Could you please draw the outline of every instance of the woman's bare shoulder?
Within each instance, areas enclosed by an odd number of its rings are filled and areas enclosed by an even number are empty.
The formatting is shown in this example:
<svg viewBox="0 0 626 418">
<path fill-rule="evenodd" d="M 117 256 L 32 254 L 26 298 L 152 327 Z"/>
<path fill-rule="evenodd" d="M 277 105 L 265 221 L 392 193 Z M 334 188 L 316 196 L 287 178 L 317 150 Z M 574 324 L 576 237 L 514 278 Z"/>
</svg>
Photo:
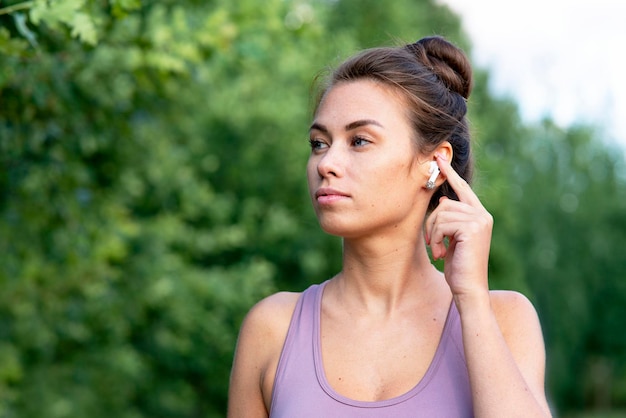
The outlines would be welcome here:
<svg viewBox="0 0 626 418">
<path fill-rule="evenodd" d="M 504 337 L 512 350 L 517 350 L 524 351 L 531 347 L 542 352 L 544 344 L 540 321 L 536 310 L 533 304 L 526 296 L 519 292 L 515 291 L 500 291 L 491 291 L 491 304 L 499 326 Z"/>
<path fill-rule="evenodd" d="M 275 362 L 279 355 L 286 337 L 296 303 L 301 294 L 292 292 L 278 292 L 263 299 L 254 305 L 245 317 L 241 327 L 238 343 L 238 354 L 246 355 L 252 352 L 252 356 L 261 370 L 264 370 Z"/>
<path fill-rule="evenodd" d="M 498 321 L 501 325 L 513 325 L 518 324 L 520 320 L 534 323 L 538 321 L 537 313 L 533 304 L 525 295 L 517 291 L 503 290 L 495 290 L 490 292 L 490 296 L 491 304 Z"/>
<path fill-rule="evenodd" d="M 291 292 L 278 292 L 263 299 L 253 306 L 247 314 L 242 327 L 242 332 L 246 331 L 254 333 L 263 338 L 269 338 L 284 337 L 287 331 L 296 304 L 301 293 Z"/>
<path fill-rule="evenodd" d="M 267 417 L 269 408 L 275 370 L 286 337 L 293 312 L 300 293 L 280 292 L 267 297 L 252 307 L 243 321 L 239 335 L 230 379 L 228 417 Z"/>
</svg>

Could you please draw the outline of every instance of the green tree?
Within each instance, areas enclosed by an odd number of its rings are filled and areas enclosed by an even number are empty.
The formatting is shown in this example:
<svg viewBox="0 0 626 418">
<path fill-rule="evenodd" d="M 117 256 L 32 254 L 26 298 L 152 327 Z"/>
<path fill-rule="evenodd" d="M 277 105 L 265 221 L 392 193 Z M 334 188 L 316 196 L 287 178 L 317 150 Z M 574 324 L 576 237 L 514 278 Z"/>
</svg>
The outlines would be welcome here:
<svg viewBox="0 0 626 418">
<path fill-rule="evenodd" d="M 526 159 L 512 164 L 517 180 L 516 187 L 524 194 L 517 199 L 518 209 L 527 214 L 517 236 L 517 252 L 525 261 L 526 275 L 544 315 L 544 322 L 549 339 L 550 377 L 556 396 L 566 408 L 625 406 L 625 398 L 614 390 L 624 386 L 626 339 L 618 323 L 626 312 L 626 289 L 620 276 L 626 271 L 626 260 L 620 247 L 626 235 L 626 189 L 622 151 L 605 145 L 588 128 L 574 127 L 563 130 L 548 122 L 533 131 L 535 139 L 520 145 L 520 153 Z"/>
<path fill-rule="evenodd" d="M 494 215 L 495 225 L 490 264 L 492 284 L 497 287 L 521 290 L 529 296 L 538 308 L 547 344 L 548 392 L 558 410 L 569 412 L 591 408 L 623 407 L 626 403 L 625 361 L 626 341 L 618 323 L 626 313 L 626 291 L 622 278 L 626 263 L 620 244 L 626 233 L 626 181 L 623 149 L 604 141 L 592 127 L 574 126 L 564 129 L 547 120 L 535 126 L 522 124 L 514 103 L 495 97 L 485 90 L 489 80 L 479 78 L 472 100 L 472 119 L 478 143 L 478 189 L 485 204 Z"/>
<path fill-rule="evenodd" d="M 279 148 L 288 159 L 301 149 L 291 141 L 280 141 L 306 111 L 305 87 L 296 84 L 303 78 L 304 51 L 297 47 L 318 33 L 313 22 L 285 31 L 283 21 L 294 6 L 278 1 L 258 5 L 254 2 L 198 4 L 191 2 L 111 3 L 106 6 L 83 2 L 33 2 L 12 6 L 18 12 L 2 16 L 6 70 L 1 82 L 2 207 L 1 329 L 0 416 L 223 416 L 229 370 L 239 322 L 252 303 L 275 288 L 276 260 L 289 258 L 277 250 L 299 227 L 290 207 L 299 180 L 275 187 L 292 174 L 289 164 L 281 170 L 269 148 Z M 84 19 L 92 22 L 93 36 L 85 37 L 73 26 Z M 303 97 L 295 102 L 280 100 L 280 87 L 287 96 Z M 285 47 L 284 57 L 271 53 L 273 47 Z M 241 172 L 251 174 L 242 182 Z M 19 33 L 32 42 L 20 41 Z"/>
</svg>

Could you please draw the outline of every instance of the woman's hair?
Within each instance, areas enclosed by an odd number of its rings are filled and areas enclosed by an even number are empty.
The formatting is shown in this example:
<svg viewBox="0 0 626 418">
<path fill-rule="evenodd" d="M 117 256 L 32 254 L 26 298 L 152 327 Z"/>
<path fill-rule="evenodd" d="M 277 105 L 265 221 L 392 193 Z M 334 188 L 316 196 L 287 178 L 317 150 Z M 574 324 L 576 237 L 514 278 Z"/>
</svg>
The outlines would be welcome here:
<svg viewBox="0 0 626 418">
<path fill-rule="evenodd" d="M 466 117 L 467 109 L 466 103 L 472 88 L 472 71 L 470 63 L 464 52 L 443 38 L 436 36 L 424 38 L 414 43 L 401 47 L 389 47 L 368 49 L 348 59 L 332 73 L 317 101 L 316 108 L 320 103 L 323 97 L 335 84 L 362 79 L 371 79 L 396 89 L 404 99 L 407 105 L 407 114 L 416 136 L 417 150 L 422 153 L 429 153 L 446 140 L 452 145 L 453 151 L 452 168 L 469 183 L 472 179 L 473 163 L 470 148 L 470 133 Z M 459 199 L 446 181 L 434 194 L 429 205 L 429 210 L 435 209 L 441 196 Z"/>
</svg>

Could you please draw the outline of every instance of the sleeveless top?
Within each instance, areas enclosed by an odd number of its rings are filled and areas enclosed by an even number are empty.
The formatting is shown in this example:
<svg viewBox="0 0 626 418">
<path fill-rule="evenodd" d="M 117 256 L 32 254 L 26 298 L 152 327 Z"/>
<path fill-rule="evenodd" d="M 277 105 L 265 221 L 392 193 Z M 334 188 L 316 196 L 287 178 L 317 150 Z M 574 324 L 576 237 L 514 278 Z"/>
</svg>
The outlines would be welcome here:
<svg viewBox="0 0 626 418">
<path fill-rule="evenodd" d="M 277 368 L 270 410 L 270 418 L 352 418 L 383 417 L 387 418 L 414 417 L 442 418 L 473 417 L 472 401 L 469 380 L 463 348 L 459 314 L 453 301 L 450 307 L 437 350 L 429 367 L 420 382 L 405 394 L 383 401 L 359 401 L 348 398 L 334 391 L 327 380 L 322 363 L 320 323 L 322 294 L 327 281 L 319 285 L 313 285 L 303 292 L 296 305 Z"/>
</svg>

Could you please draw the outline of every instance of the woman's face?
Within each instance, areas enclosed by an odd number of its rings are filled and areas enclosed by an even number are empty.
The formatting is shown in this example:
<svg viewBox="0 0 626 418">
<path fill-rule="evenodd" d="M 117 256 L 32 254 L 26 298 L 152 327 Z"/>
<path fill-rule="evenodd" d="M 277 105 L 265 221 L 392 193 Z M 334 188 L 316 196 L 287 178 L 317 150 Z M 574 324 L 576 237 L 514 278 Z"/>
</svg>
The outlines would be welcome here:
<svg viewBox="0 0 626 418">
<path fill-rule="evenodd" d="M 386 229 L 407 226 L 406 222 L 413 222 L 413 228 L 419 228 L 428 202 L 428 195 L 422 192 L 421 182 L 428 165 L 425 157 L 420 158 L 412 139 L 412 133 L 402 101 L 394 91 L 372 80 L 359 80 L 339 83 L 330 89 L 321 102 L 310 131 L 310 137 L 312 150 L 307 167 L 308 185 L 314 208 L 323 229 L 329 233 L 347 238 L 383 233 Z"/>
</svg>

